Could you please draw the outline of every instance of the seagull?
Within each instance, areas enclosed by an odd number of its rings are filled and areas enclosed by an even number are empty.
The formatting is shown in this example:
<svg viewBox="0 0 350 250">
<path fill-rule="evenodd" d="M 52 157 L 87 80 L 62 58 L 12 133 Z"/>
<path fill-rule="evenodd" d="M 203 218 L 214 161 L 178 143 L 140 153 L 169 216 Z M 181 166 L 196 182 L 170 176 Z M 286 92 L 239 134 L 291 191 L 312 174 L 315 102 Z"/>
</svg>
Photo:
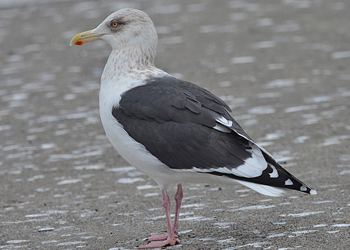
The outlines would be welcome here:
<svg viewBox="0 0 350 250">
<path fill-rule="evenodd" d="M 113 146 L 125 160 L 153 179 L 160 187 L 162 195 L 162 204 L 165 210 L 167 233 L 153 234 L 139 248 L 159 248 L 179 244 L 179 215 L 183 197 L 182 184 L 187 183 L 215 183 L 231 185 L 237 183 L 252 189 L 261 194 L 271 196 L 281 196 L 285 189 L 293 189 L 309 194 L 316 194 L 316 190 L 310 188 L 287 171 L 264 149 L 257 144 L 243 129 L 232 116 L 230 107 L 222 100 L 209 91 L 195 84 L 179 79 L 156 67 L 154 63 L 158 39 L 155 27 L 150 17 L 142 11 L 125 7 L 113 13 L 94 29 L 77 34 L 71 38 L 70 45 L 82 45 L 97 40 L 103 40 L 113 47 L 102 74 L 99 96 L 99 111 L 103 127 L 108 138 Z M 170 201 L 168 191 L 170 187 L 177 187 L 175 198 L 175 214 L 174 223 L 171 222 Z"/>
</svg>

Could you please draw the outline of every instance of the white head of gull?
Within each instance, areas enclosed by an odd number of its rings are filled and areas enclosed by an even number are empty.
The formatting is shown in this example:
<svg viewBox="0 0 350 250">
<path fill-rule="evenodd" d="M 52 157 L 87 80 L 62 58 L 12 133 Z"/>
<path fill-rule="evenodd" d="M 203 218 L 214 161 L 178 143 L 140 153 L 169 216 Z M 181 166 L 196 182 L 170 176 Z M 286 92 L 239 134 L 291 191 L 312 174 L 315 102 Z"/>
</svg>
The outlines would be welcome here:
<svg viewBox="0 0 350 250">
<path fill-rule="evenodd" d="M 283 194 L 285 189 L 291 189 L 310 194 L 316 194 L 316 192 L 288 172 L 264 149 L 255 143 L 234 119 L 227 104 L 212 93 L 192 83 L 178 79 L 155 67 L 154 62 L 158 37 L 153 22 L 146 13 L 135 9 L 122 9 L 113 13 L 94 29 L 74 35 L 70 45 L 80 45 L 100 39 L 105 41 L 113 48 L 102 75 L 99 102 L 101 120 L 107 136 L 114 147 L 125 160 L 154 179 L 161 186 L 164 209 L 166 213 L 167 233 L 151 235 L 146 243 L 138 248 L 158 248 L 179 243 L 178 231 L 179 223 L 179 215 L 183 194 L 182 183 L 213 183 L 228 184 L 239 183 L 264 195 L 279 196 Z M 176 207 L 174 223 L 171 223 L 170 212 L 170 200 L 167 190 L 171 185 L 177 185 L 175 200 Z"/>
<path fill-rule="evenodd" d="M 80 33 L 73 37 L 70 43 L 72 45 L 84 45 L 84 44 L 98 39 L 106 41 L 112 48 L 112 51 L 102 76 L 102 80 L 106 80 L 128 74 L 137 71 L 149 70 L 153 68 L 157 45 L 158 37 L 153 22 L 147 14 L 139 10 L 126 8 L 128 9 L 122 9 L 111 14 L 100 24 L 92 30 Z"/>
</svg>

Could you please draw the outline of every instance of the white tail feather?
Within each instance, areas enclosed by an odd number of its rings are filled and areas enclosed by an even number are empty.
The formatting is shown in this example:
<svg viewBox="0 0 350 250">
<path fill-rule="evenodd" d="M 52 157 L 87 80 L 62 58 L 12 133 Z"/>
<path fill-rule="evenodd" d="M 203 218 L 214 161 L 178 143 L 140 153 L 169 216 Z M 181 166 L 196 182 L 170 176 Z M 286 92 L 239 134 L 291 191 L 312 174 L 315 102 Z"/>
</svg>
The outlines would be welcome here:
<svg viewBox="0 0 350 250">
<path fill-rule="evenodd" d="M 253 183 L 239 180 L 235 180 L 239 183 L 247 187 L 252 189 L 257 192 L 264 195 L 276 197 L 282 196 L 285 191 L 279 188 L 268 186 L 266 185 Z"/>
</svg>

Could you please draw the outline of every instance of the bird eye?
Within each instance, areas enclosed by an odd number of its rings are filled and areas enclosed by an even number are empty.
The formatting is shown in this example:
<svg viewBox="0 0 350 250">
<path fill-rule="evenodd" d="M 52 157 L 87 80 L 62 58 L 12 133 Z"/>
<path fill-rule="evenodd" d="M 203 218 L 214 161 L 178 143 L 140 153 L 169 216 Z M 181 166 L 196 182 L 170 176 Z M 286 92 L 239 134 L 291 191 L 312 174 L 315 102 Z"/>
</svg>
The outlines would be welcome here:
<svg viewBox="0 0 350 250">
<path fill-rule="evenodd" d="M 112 29 L 116 29 L 117 28 L 119 24 L 117 20 L 113 20 L 110 22 L 110 26 Z"/>
</svg>

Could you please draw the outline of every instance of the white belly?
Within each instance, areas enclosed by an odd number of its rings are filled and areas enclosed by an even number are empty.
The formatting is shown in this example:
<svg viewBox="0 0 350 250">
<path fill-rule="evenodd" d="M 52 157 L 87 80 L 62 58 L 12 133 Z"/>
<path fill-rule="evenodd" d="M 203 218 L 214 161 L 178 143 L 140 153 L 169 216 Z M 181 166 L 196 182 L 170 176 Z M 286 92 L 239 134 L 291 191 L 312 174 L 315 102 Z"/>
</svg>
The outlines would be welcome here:
<svg viewBox="0 0 350 250">
<path fill-rule="evenodd" d="M 120 95 L 125 91 L 116 85 L 112 86 L 105 84 L 101 86 L 99 103 L 100 115 L 103 127 L 108 138 L 111 143 L 121 156 L 132 165 L 136 167 L 141 171 L 153 178 L 157 183 L 163 186 L 170 184 L 177 183 L 179 178 L 176 171 L 172 170 L 166 166 L 155 157 L 147 151 L 143 145 L 137 142 L 125 131 L 120 123 L 113 117 L 112 112 L 113 106 L 118 106 L 120 99 Z"/>
</svg>

